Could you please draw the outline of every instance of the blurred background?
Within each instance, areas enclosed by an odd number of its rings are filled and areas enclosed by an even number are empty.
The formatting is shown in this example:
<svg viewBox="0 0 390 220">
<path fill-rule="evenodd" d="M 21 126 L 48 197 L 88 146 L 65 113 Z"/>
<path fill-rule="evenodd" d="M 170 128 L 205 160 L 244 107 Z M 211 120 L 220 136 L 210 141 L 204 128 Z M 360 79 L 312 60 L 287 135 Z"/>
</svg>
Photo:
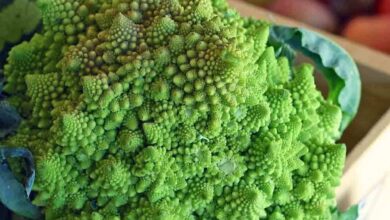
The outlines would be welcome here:
<svg viewBox="0 0 390 220">
<path fill-rule="evenodd" d="M 390 54 L 390 0 L 246 0 L 246 1 L 274 12 L 308 24 L 315 27 L 343 36 L 351 40 L 365 45 L 388 54 Z"/>
</svg>

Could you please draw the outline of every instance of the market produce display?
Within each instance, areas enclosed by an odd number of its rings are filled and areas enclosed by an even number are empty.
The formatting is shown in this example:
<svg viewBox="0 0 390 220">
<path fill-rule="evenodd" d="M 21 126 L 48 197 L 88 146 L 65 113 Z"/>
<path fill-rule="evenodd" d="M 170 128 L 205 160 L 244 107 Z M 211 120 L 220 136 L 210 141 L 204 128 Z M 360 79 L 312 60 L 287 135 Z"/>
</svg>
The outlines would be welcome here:
<svg viewBox="0 0 390 220">
<path fill-rule="evenodd" d="M 331 212 L 335 204 L 334 189 L 338 185 L 344 164 L 346 150 L 344 145 L 336 143 L 341 134 L 342 111 L 337 104 L 324 99 L 315 86 L 313 67 L 307 64 L 293 67 L 289 60 L 268 44 L 271 24 L 242 17 L 228 6 L 224 0 L 71 0 L 39 0 L 38 5 L 42 13 L 44 30 L 11 50 L 4 69 L 5 81 L 4 90 L 8 95 L 8 102 L 15 106 L 23 119 L 16 133 L 1 141 L 1 145 L 12 147 L 24 146 L 32 152 L 36 165 L 36 179 L 33 189 L 36 195 L 32 203 L 42 209 L 46 219 L 309 219 L 332 219 Z M 9 162 L 14 171 L 22 170 L 14 160 Z"/>
</svg>

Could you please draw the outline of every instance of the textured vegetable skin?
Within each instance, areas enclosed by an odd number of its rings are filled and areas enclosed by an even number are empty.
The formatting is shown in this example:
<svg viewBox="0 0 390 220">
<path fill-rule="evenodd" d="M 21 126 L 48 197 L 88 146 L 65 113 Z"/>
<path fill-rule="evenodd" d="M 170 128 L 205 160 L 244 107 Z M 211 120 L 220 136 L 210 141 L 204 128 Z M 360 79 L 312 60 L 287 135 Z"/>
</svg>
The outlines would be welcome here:
<svg viewBox="0 0 390 220">
<path fill-rule="evenodd" d="M 341 107 L 342 115 L 342 119 L 340 125 L 339 131 L 340 136 L 358 112 L 361 95 L 361 83 L 358 68 L 348 53 L 343 49 L 324 36 L 306 29 L 274 25 L 271 30 L 271 34 L 269 42 L 275 47 L 280 55 L 284 55 L 294 62 L 294 55 L 290 53 L 300 52 L 312 60 L 319 71 L 327 81 L 329 89 L 327 96 L 329 102 Z"/>
<path fill-rule="evenodd" d="M 298 219 L 331 219 L 331 208 L 334 204 L 334 188 L 338 185 L 345 159 L 345 146 L 336 143 L 343 114 L 338 106 L 326 101 L 315 87 L 312 67 L 307 64 L 291 68 L 287 58 L 276 58 L 274 48 L 268 45 L 269 24 L 241 17 L 227 7 L 226 2 L 217 0 L 177 1 L 173 0 L 151 1 L 85 1 L 39 0 L 38 4 L 43 14 L 44 30 L 29 42 L 24 42 L 11 50 L 5 70 L 6 83 L 3 89 L 11 95 L 10 101 L 25 117 L 17 133 L 2 142 L 9 146 L 26 146 L 34 153 L 37 166 L 34 204 L 43 207 L 46 219 L 258 219 L 264 217 L 275 219 L 293 218 Z"/>
</svg>

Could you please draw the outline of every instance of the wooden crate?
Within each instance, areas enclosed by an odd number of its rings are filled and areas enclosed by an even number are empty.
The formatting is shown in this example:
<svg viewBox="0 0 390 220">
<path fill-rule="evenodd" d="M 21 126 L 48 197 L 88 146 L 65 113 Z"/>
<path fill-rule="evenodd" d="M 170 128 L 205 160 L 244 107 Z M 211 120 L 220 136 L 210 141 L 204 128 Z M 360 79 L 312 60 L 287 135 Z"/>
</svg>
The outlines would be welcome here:
<svg viewBox="0 0 390 220">
<path fill-rule="evenodd" d="M 285 17 L 273 13 L 245 2 L 237 0 L 229 0 L 230 5 L 238 10 L 241 15 L 267 20 L 273 23 L 299 27 L 305 27 L 321 33 L 332 39 L 348 51 L 357 63 L 362 79 L 362 99 L 358 115 L 343 135 L 341 142 L 347 143 L 348 149 L 348 153 L 345 170 L 340 186 L 337 191 L 337 197 L 341 208 L 345 208 L 360 201 L 366 195 L 373 190 L 384 177 L 386 173 L 390 173 L 390 56 L 384 54 L 347 40 L 338 36 L 333 35 Z M 386 198 L 388 202 L 380 201 L 384 204 L 390 204 L 389 198 Z M 380 219 L 372 216 L 369 219 Z"/>
</svg>

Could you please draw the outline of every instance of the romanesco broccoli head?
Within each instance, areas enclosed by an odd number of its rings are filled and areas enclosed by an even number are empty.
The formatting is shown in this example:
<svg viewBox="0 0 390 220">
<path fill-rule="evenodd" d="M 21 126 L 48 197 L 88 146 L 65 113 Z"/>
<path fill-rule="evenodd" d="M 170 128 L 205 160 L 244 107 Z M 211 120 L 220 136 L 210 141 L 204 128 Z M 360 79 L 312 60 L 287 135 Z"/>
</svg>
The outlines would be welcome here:
<svg viewBox="0 0 390 220">
<path fill-rule="evenodd" d="M 17 133 L 4 141 L 7 145 L 28 147 L 35 156 L 37 167 L 34 204 L 43 207 L 47 219 L 243 219 L 330 219 L 329 209 L 334 203 L 334 189 L 338 184 L 344 163 L 345 147 L 335 143 L 341 118 L 340 108 L 328 103 L 316 89 L 311 65 L 303 65 L 292 68 L 285 57 L 276 58 L 274 48 L 268 45 L 269 23 L 241 17 L 238 13 L 229 8 L 224 0 L 39 0 L 38 5 L 42 13 L 44 30 L 34 36 L 30 42 L 25 42 L 13 48 L 9 55 L 5 71 L 6 82 L 4 90 L 11 95 L 10 102 L 17 107 L 24 119 Z"/>
</svg>

